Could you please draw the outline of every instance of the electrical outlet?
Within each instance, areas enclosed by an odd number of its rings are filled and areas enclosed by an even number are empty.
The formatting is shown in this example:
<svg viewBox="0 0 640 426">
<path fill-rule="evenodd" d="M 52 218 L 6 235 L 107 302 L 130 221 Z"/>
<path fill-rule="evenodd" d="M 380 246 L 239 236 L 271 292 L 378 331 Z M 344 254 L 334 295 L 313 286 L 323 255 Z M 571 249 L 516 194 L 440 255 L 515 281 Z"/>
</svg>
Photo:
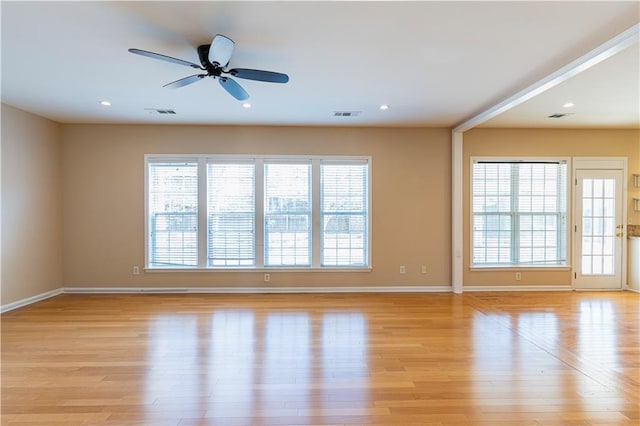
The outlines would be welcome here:
<svg viewBox="0 0 640 426">
<path fill-rule="evenodd" d="M 135 265 L 137 266 L 133 266 L 133 272 L 132 270 L 133 275 L 138 275 L 139 273 L 139 266 Z"/>
<path fill-rule="evenodd" d="M 421 273 L 423 274 L 427 274 L 427 267 L 426 265 L 422 265 L 421 269 Z"/>
<path fill-rule="evenodd" d="M 521 272 L 516 272 L 515 275 L 515 279 L 516 281 L 520 281 L 522 277 L 521 274 Z"/>
<path fill-rule="evenodd" d="M 404 274 L 406 273 L 406 269 L 404 265 L 402 266 L 400 266 L 399 271 L 400 274 Z"/>
<path fill-rule="evenodd" d="M 269 273 L 265 273 L 264 276 L 264 282 L 270 282 L 270 275 Z"/>
</svg>

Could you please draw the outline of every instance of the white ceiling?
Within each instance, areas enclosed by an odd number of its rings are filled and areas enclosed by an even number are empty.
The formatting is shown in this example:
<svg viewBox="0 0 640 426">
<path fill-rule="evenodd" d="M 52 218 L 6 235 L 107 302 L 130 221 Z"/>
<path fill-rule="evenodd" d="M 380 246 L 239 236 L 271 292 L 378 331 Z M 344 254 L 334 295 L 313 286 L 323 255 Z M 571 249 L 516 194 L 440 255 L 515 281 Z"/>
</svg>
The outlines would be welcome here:
<svg viewBox="0 0 640 426">
<path fill-rule="evenodd" d="M 2 102 L 63 123 L 150 123 L 397 126 L 455 126 L 555 71 L 632 26 L 640 22 L 640 2 L 596 2 L 306 2 L 2 2 Z M 511 127 L 550 126 L 640 127 L 639 55 L 638 44 L 485 124 L 489 126 Z M 236 79 L 251 94 L 252 109 L 245 109 L 210 78 L 176 90 L 161 88 L 164 84 L 195 73 L 193 69 L 128 53 L 126 49 L 135 47 L 198 63 L 196 46 L 209 43 L 216 33 L 225 34 L 237 43 L 230 67 L 256 68 L 288 73 L 291 81 L 284 85 Z M 166 116 L 150 114 L 145 108 L 174 109 L 177 115 Z M 361 111 L 358 117 L 333 117 L 333 111 Z M 554 120 L 546 118 L 549 114 L 570 112 L 569 116 Z M 567 100 L 576 103 L 570 111 L 561 107 Z M 112 107 L 101 107 L 100 100 L 110 100 Z M 377 108 L 383 103 L 391 105 L 386 112 Z"/>
</svg>

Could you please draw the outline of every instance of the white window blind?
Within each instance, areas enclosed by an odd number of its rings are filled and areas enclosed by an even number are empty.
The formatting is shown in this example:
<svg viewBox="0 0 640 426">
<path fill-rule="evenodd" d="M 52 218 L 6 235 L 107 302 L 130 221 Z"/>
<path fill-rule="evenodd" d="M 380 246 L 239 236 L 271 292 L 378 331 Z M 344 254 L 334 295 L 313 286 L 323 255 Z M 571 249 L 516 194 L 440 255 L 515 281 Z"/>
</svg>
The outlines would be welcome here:
<svg viewBox="0 0 640 426">
<path fill-rule="evenodd" d="M 563 162 L 529 162 L 525 161 L 501 162 L 479 162 L 473 162 L 472 179 L 472 210 L 473 232 L 472 261 L 474 266 L 551 266 L 566 265 L 567 248 L 566 243 L 567 237 L 566 222 L 567 200 L 566 194 L 567 180 L 567 165 Z"/>
<path fill-rule="evenodd" d="M 255 266 L 255 165 L 251 163 L 238 164 L 220 163 L 208 163 L 207 170 L 207 265 L 211 267 L 220 266 Z"/>
<path fill-rule="evenodd" d="M 319 156 L 193 155 L 161 155 L 145 155 L 145 179 L 146 267 L 153 269 L 251 269 L 272 268 L 321 269 L 361 269 L 370 267 L 370 159 L 362 157 Z"/>
<path fill-rule="evenodd" d="M 311 194 L 311 164 L 273 163 L 269 162 L 264 164 L 264 266 L 311 266 L 312 205 Z"/>
<path fill-rule="evenodd" d="M 197 266 L 198 260 L 198 222 L 197 218 L 198 204 L 198 170 L 197 163 L 152 163 L 148 167 L 148 229 L 149 233 L 148 258 L 149 265 L 158 267 L 177 266 Z"/>
<path fill-rule="evenodd" d="M 332 163 L 322 163 L 320 167 L 321 175 L 321 261 L 322 266 L 362 266 L 368 264 L 368 165 L 364 163 L 356 164 Z"/>
</svg>

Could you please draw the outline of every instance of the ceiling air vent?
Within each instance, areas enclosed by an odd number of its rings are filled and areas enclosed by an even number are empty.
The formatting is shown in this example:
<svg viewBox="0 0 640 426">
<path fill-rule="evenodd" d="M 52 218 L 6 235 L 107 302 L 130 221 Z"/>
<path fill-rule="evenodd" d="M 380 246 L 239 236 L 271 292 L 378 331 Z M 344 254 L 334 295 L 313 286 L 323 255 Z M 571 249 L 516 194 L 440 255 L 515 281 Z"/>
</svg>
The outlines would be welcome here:
<svg viewBox="0 0 640 426">
<path fill-rule="evenodd" d="M 160 109 L 150 108 L 146 108 L 144 109 L 150 113 L 150 114 L 169 115 L 175 115 L 176 113 L 174 110 L 170 109 Z"/>
<path fill-rule="evenodd" d="M 334 117 L 355 117 L 360 115 L 362 111 L 334 111 L 333 114 Z"/>
<path fill-rule="evenodd" d="M 564 117 L 568 114 L 557 113 L 555 114 L 549 115 L 548 118 L 553 118 L 555 119 Z"/>
</svg>

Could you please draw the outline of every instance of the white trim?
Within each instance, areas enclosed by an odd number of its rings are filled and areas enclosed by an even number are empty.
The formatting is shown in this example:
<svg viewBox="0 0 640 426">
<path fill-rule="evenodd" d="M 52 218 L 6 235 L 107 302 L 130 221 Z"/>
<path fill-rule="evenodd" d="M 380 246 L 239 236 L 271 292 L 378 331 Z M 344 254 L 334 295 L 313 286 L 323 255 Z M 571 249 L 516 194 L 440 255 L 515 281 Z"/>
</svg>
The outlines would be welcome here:
<svg viewBox="0 0 640 426">
<path fill-rule="evenodd" d="M 625 291 L 625 289 L 623 288 L 574 288 L 573 290 L 577 292 L 618 292 Z"/>
<path fill-rule="evenodd" d="M 322 226 L 321 216 L 322 208 L 321 191 L 322 193 L 321 182 L 321 160 L 315 159 L 311 165 L 311 204 L 312 208 L 311 221 L 312 225 L 311 234 L 311 268 L 320 268 L 322 262 L 321 260 L 322 256 L 321 252 L 322 248 L 321 240 L 322 236 L 321 230 Z M 318 208 L 313 208 L 313 206 L 318 206 Z"/>
<path fill-rule="evenodd" d="M 635 289 L 627 286 L 624 290 L 627 291 L 633 292 L 635 293 L 639 293 L 640 295 L 640 289 Z"/>
<path fill-rule="evenodd" d="M 53 290 L 23 299 L 0 306 L 0 313 L 4 313 L 12 310 L 32 304 L 64 293 L 64 289 L 60 288 Z"/>
<path fill-rule="evenodd" d="M 570 206 L 573 207 L 572 202 L 572 158 L 563 156 L 469 156 L 469 174 L 468 179 L 469 191 L 467 200 L 469 208 L 469 221 L 468 225 L 469 239 L 469 268 L 471 271 L 490 270 L 510 270 L 514 269 L 525 270 L 525 269 L 550 271 L 553 270 L 566 270 L 571 269 L 571 256 L 570 243 L 572 235 L 571 229 L 572 225 L 570 217 Z M 565 188 L 565 220 L 567 221 L 565 232 L 565 244 L 566 248 L 565 257 L 565 264 L 536 265 L 515 263 L 509 264 L 473 264 L 473 258 L 474 236 L 474 216 L 473 205 L 474 165 L 484 162 L 524 163 L 537 162 L 551 162 L 566 165 Z M 513 250 L 517 250 L 517 245 L 511 247 L 512 252 L 512 256 L 514 256 Z M 561 197 L 561 193 L 556 196 Z M 510 208 L 514 209 L 513 204 Z"/>
<path fill-rule="evenodd" d="M 573 230 L 577 219 L 576 197 L 577 173 L 578 170 L 618 170 L 622 171 L 622 177 L 621 212 L 622 216 L 621 223 L 623 225 L 628 223 L 627 203 L 628 187 L 628 157 L 622 156 L 589 157 L 572 157 L 572 169 L 570 185 L 571 190 L 568 194 L 572 197 L 571 228 Z M 576 288 L 576 269 L 580 265 L 579 258 L 576 261 L 578 240 L 576 232 L 571 232 L 572 236 L 572 252 L 573 266 L 571 275 L 572 279 L 572 287 L 576 290 L 582 290 Z M 623 240 L 621 250 L 622 261 L 621 270 L 621 278 L 622 290 L 628 281 L 627 271 L 628 265 L 627 245 Z M 623 233 L 626 237 L 626 228 Z"/>
<path fill-rule="evenodd" d="M 583 169 L 596 170 L 626 170 L 627 168 L 628 158 L 624 156 L 612 156 L 590 157 L 584 157 L 573 157 L 573 170 Z M 626 187 L 626 181 L 625 183 L 625 189 Z"/>
<path fill-rule="evenodd" d="M 227 293 L 231 294 L 240 293 L 254 293 L 258 294 L 267 293 L 413 293 L 442 292 L 450 293 L 452 290 L 451 286 L 368 286 L 364 287 L 165 287 L 106 287 L 88 288 L 84 287 L 64 288 L 63 291 L 66 294 L 124 294 L 147 293 L 176 293 L 195 294 L 218 293 Z"/>
<path fill-rule="evenodd" d="M 489 272 L 504 271 L 535 271 L 539 272 L 564 271 L 571 271 L 573 266 L 569 265 L 563 266 L 558 265 L 548 266 L 517 265 L 509 266 L 474 266 L 469 268 L 470 271 L 485 271 Z"/>
<path fill-rule="evenodd" d="M 206 154 L 202 153 L 166 154 L 148 154 L 144 154 L 145 163 L 163 162 L 172 161 L 180 162 L 185 161 L 194 161 L 202 158 L 207 162 L 220 162 L 239 161 L 254 162 L 259 159 L 266 162 L 275 161 L 279 163 L 282 161 L 288 161 L 294 163 L 310 162 L 315 159 L 323 161 L 332 162 L 336 164 L 348 163 L 360 161 L 364 164 L 371 162 L 372 156 L 362 155 L 324 155 L 272 154 L 267 155 L 259 154 Z"/>
<path fill-rule="evenodd" d="M 503 101 L 458 125 L 454 128 L 454 132 L 465 132 L 493 118 L 566 81 L 636 43 L 640 29 L 640 23 L 631 27 L 556 71 L 513 95 Z"/>
<path fill-rule="evenodd" d="M 372 268 L 368 267 L 320 267 L 316 268 L 312 267 L 261 267 L 257 268 L 251 267 L 244 268 L 230 267 L 203 268 L 191 267 L 186 267 L 182 268 L 144 268 L 145 272 L 153 273 L 164 272 L 192 273 L 196 272 L 205 273 L 223 273 L 227 272 L 240 273 L 269 273 L 273 274 L 278 273 L 304 272 L 323 273 L 335 273 L 372 272 Z"/>
<path fill-rule="evenodd" d="M 571 285 L 519 285 L 517 286 L 464 286 L 464 292 L 494 292 L 507 291 L 511 292 L 528 291 L 573 291 Z"/>
<path fill-rule="evenodd" d="M 247 294 L 306 293 L 449 293 L 453 292 L 453 287 L 446 285 L 439 286 L 377 286 L 355 287 L 194 287 L 98 287 L 94 288 L 82 287 L 74 287 L 60 288 L 1 306 L 0 313 L 4 313 L 19 308 L 62 294 L 201 294 Z M 464 286 L 464 292 L 533 291 L 572 291 L 571 286 L 559 285 L 527 285 L 523 286 Z M 640 293 L 638 289 L 626 288 L 625 291 Z M 602 290 L 606 291 L 617 291 L 615 290 Z"/>
<path fill-rule="evenodd" d="M 254 194 L 255 210 L 254 217 L 259 218 L 264 218 L 264 159 L 256 159 L 254 163 Z M 264 239 L 264 220 L 256 220 L 255 223 L 254 248 L 255 252 L 255 269 L 259 269 L 264 268 L 264 250 L 265 246 Z"/>
<path fill-rule="evenodd" d="M 452 263 L 452 271 L 451 271 L 453 291 L 459 294 L 463 292 L 463 255 L 464 245 L 463 238 L 464 234 L 463 229 L 463 205 L 463 136 L 462 132 L 454 132 L 452 134 L 452 177 L 451 181 L 452 187 L 452 245 L 451 249 Z"/>
<path fill-rule="evenodd" d="M 196 192 L 197 202 L 197 252 L 197 266 L 204 269 L 207 265 L 208 257 L 208 248 L 207 244 L 202 244 L 201 241 L 207 241 L 208 226 L 208 182 L 207 163 L 203 158 L 199 158 L 197 164 L 197 183 Z M 148 222 L 148 210 L 144 212 Z M 149 252 L 147 245 L 144 251 Z"/>
</svg>

